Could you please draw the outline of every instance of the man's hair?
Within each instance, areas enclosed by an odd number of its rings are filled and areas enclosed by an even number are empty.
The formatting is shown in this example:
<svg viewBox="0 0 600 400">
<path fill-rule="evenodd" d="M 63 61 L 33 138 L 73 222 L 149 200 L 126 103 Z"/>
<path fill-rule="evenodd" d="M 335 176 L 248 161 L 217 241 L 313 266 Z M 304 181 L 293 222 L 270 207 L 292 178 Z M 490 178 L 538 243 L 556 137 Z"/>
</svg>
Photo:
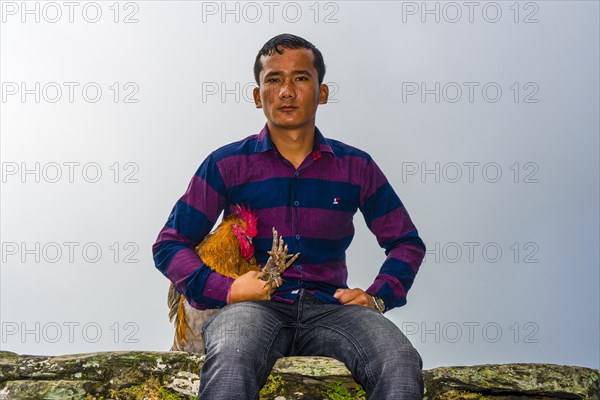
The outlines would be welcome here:
<svg viewBox="0 0 600 400">
<path fill-rule="evenodd" d="M 314 57 L 314 62 L 313 64 L 318 73 L 318 81 L 319 85 L 322 84 L 326 69 L 321 52 L 310 42 L 298 36 L 291 34 L 281 34 L 272 38 L 263 45 L 256 57 L 254 65 L 254 74 L 257 85 L 260 85 L 259 77 L 262 69 L 261 56 L 269 56 L 276 52 L 279 54 L 283 54 L 285 48 L 292 49 L 305 48 L 313 51 Z"/>
</svg>

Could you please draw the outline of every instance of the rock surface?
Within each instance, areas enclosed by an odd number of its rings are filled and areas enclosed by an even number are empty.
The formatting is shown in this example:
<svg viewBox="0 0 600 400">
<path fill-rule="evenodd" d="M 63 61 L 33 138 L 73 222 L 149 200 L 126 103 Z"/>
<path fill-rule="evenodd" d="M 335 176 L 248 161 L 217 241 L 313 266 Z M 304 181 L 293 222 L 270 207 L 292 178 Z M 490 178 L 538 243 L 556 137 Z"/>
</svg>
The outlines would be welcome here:
<svg viewBox="0 0 600 400">
<path fill-rule="evenodd" d="M 42 356 L 20 355 L 8 352 L 0 352 L 0 399 L 80 399 L 84 400 L 103 399 L 167 399 L 196 399 L 199 385 L 199 374 L 203 359 L 192 354 L 181 352 L 110 352 L 56 356 Z M 443 367 L 424 371 L 427 399 L 589 399 L 600 400 L 600 371 L 594 369 L 546 364 L 503 364 L 460 367 Z M 261 393 L 261 400 L 271 399 L 284 400 L 302 399 L 306 400 L 327 399 L 340 400 L 365 398 L 364 392 L 340 361 L 324 357 L 290 357 L 279 359 Z"/>
</svg>

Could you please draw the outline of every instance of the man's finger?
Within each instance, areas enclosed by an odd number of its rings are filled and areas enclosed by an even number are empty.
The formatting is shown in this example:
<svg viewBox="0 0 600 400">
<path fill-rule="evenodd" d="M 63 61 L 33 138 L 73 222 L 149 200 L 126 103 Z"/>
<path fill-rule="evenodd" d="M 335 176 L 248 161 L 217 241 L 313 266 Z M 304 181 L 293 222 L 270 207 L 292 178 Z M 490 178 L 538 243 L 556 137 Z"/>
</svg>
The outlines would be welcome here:
<svg viewBox="0 0 600 400">
<path fill-rule="evenodd" d="M 339 301 L 343 303 L 344 304 L 348 304 L 354 301 L 358 296 L 359 295 L 355 292 L 351 290 L 349 290 L 345 292 L 339 297 Z"/>
<path fill-rule="evenodd" d="M 355 298 L 351 301 L 343 304 L 348 305 L 367 305 L 361 298 L 357 297 L 358 298 Z"/>
</svg>

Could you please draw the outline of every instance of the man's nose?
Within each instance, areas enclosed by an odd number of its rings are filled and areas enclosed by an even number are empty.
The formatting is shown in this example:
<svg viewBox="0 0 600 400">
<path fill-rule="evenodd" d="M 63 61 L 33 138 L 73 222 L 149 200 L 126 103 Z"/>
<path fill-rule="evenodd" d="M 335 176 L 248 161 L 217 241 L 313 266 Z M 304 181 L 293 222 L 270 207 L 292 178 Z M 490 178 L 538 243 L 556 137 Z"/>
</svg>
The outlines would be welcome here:
<svg viewBox="0 0 600 400">
<path fill-rule="evenodd" d="M 296 89 L 293 83 L 294 82 L 287 82 L 282 85 L 282 86 L 280 90 L 280 98 L 295 98 L 296 94 Z"/>
</svg>

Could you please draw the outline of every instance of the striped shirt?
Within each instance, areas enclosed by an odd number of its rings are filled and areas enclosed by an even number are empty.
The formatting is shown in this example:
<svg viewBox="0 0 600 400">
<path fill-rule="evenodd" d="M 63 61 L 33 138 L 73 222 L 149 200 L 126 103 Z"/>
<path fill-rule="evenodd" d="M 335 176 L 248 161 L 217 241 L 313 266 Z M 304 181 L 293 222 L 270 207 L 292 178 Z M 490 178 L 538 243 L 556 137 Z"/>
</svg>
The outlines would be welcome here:
<svg viewBox="0 0 600 400">
<path fill-rule="evenodd" d="M 206 158 L 193 177 L 185 193 L 176 203 L 153 248 L 156 267 L 169 279 L 194 307 L 201 309 L 223 307 L 233 279 L 219 274 L 203 264 L 193 249 L 211 230 L 223 210 L 227 216 L 231 204 L 245 204 L 255 211 L 258 218 L 258 234 L 253 240 L 257 262 L 262 266 L 267 261 L 272 242 L 272 227 L 276 228 L 289 248 L 289 254 L 301 252 L 299 259 L 282 274 L 283 284 L 272 296 L 273 301 L 293 302 L 302 287 L 326 303 L 340 303 L 332 296 L 337 288 L 347 288 L 347 270 L 345 253 L 354 235 L 353 216 L 359 208 L 367 224 L 387 256 L 375 280 L 365 292 L 384 299 L 386 311 L 403 305 L 425 253 L 425 246 L 402 203 L 377 165 L 367 153 L 336 140 L 325 138 L 315 126 L 314 149 L 297 169 L 279 153 L 270 138 L 266 124 L 261 132 L 217 149 Z"/>
</svg>

